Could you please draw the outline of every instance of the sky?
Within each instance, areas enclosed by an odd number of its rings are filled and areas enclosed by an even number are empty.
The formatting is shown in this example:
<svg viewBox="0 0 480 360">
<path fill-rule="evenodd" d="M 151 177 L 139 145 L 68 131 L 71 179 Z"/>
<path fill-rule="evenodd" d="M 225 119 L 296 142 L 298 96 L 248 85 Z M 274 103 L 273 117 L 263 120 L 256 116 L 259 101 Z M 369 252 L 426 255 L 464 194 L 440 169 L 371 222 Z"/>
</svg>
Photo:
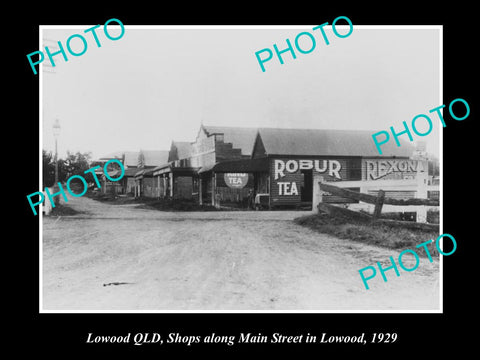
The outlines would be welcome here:
<svg viewBox="0 0 480 360">
<path fill-rule="evenodd" d="M 355 27 L 351 35 L 345 38 L 336 37 L 330 27 L 325 28 L 330 44 L 326 46 L 318 31 L 311 31 L 315 25 L 299 26 L 243 28 L 235 27 L 183 28 L 130 26 L 126 24 L 124 36 L 116 41 L 108 40 L 101 27 L 97 31 L 101 47 L 97 47 L 91 35 L 85 35 L 88 47 L 83 55 L 74 58 L 67 51 L 68 63 L 59 54 L 53 73 L 41 71 L 41 121 L 43 150 L 54 150 L 53 123 L 58 117 L 61 127 L 58 143 L 59 156 L 64 157 L 67 151 L 91 152 L 94 159 L 114 152 L 146 150 L 169 150 L 172 141 L 194 141 L 202 122 L 207 125 L 226 126 L 370 130 L 374 133 L 392 127 L 403 131 L 403 121 L 410 125 L 413 117 L 441 105 L 440 52 L 440 30 L 424 27 Z M 309 54 L 296 53 L 296 60 L 286 53 L 283 66 L 275 57 L 265 64 L 266 71 L 262 72 L 254 53 L 277 44 L 280 49 L 286 47 L 287 37 L 293 44 L 296 34 L 306 30 L 316 37 L 316 48 Z M 47 43 L 61 41 L 64 46 L 70 35 L 81 33 L 92 25 L 70 27 L 52 26 L 44 27 L 41 36 Z M 427 150 L 438 156 L 441 123 L 432 115 L 433 131 L 427 136 L 414 138 L 427 142 Z M 74 51 L 82 51 L 78 37 L 70 43 Z M 112 36 L 119 35 L 119 29 L 109 26 Z M 425 130 L 427 126 L 419 124 L 419 131 Z M 339 33 L 348 31 L 339 27 Z"/>
</svg>

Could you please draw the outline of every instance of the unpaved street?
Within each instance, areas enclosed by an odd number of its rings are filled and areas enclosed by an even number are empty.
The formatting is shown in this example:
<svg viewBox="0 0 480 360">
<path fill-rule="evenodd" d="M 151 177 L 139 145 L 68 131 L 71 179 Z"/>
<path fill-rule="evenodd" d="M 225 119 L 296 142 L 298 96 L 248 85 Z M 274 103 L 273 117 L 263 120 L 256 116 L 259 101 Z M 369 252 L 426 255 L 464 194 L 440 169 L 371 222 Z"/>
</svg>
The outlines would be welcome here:
<svg viewBox="0 0 480 360">
<path fill-rule="evenodd" d="M 370 290 L 366 290 L 357 270 L 380 261 L 386 268 L 389 255 L 398 258 L 399 251 L 370 246 L 317 233 L 293 223 L 292 219 L 305 214 L 297 211 L 253 212 L 165 212 L 154 210 L 137 209 L 130 205 L 110 205 L 83 197 L 69 200 L 69 206 L 89 213 L 65 217 L 43 217 L 43 309 L 48 310 L 366 310 L 439 310 L 439 261 L 432 263 L 421 256 L 418 270 L 408 273 L 400 269 L 401 276 L 397 277 L 392 269 L 386 273 L 389 282 L 384 282 L 380 274 L 369 282 Z"/>
</svg>

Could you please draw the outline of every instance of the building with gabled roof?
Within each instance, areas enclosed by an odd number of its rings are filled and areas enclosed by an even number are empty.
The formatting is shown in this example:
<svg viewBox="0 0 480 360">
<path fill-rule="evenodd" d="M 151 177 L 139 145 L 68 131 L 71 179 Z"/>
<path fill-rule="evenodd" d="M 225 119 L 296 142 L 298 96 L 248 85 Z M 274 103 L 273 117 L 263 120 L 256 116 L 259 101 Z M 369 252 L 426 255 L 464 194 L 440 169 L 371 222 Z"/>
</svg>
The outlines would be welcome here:
<svg viewBox="0 0 480 360">
<path fill-rule="evenodd" d="M 125 168 L 136 168 L 138 165 L 138 161 L 139 151 L 125 151 L 123 154 L 123 159 L 124 159 L 123 163 Z"/>
<path fill-rule="evenodd" d="M 99 167 L 94 171 L 101 185 L 100 188 L 102 193 L 119 194 L 124 194 L 126 190 L 126 185 L 127 181 L 125 176 L 120 180 L 115 182 L 109 181 L 104 174 L 104 165 L 109 161 L 115 159 L 119 161 L 124 165 L 124 153 L 120 151 L 116 151 L 100 157 L 92 162 L 91 165 L 93 167 L 98 165 Z M 116 163 L 109 163 L 110 168 L 113 168 L 112 173 L 112 177 L 115 178 L 120 168 Z"/>
<path fill-rule="evenodd" d="M 137 168 L 146 168 L 155 167 L 163 164 L 168 162 L 169 151 L 161 150 L 140 150 L 138 154 L 137 163 Z"/>
<path fill-rule="evenodd" d="M 247 157 L 251 156 L 253 146 L 256 136 L 258 129 L 256 128 L 221 126 L 211 126 L 202 124 L 199 132 L 205 132 L 207 136 L 211 136 L 216 135 L 216 140 L 220 140 L 228 144 L 232 144 L 232 148 L 239 149 L 243 157 Z"/>
<path fill-rule="evenodd" d="M 135 183 L 134 196 L 137 197 L 143 196 L 148 197 L 158 197 L 158 187 L 153 175 L 155 167 L 168 163 L 169 151 L 161 150 L 140 150 L 137 163 L 137 171 L 135 174 Z"/>
<path fill-rule="evenodd" d="M 170 149 L 168 158 L 168 162 L 183 160 L 190 158 L 192 151 L 192 146 L 191 142 L 186 142 L 172 141 L 172 143 Z"/>
<path fill-rule="evenodd" d="M 159 196 L 177 199 L 194 199 L 202 203 L 214 202 L 215 189 L 219 192 L 225 193 L 221 187 L 215 188 L 213 183 L 222 182 L 216 180 L 212 169 L 216 164 L 228 161 L 246 159 L 250 158 L 257 131 L 257 128 L 210 126 L 201 124 L 194 142 L 172 142 L 168 163 L 157 167 L 154 172 L 160 189 Z M 241 190 L 242 196 L 234 195 L 235 199 L 242 198 L 248 193 L 248 189 Z M 250 184 L 253 185 L 253 177 Z"/>
<path fill-rule="evenodd" d="M 372 138 L 372 132 L 358 130 L 296 129 L 259 128 L 252 153 L 252 160 L 258 161 L 263 160 L 267 166 L 263 172 L 257 172 L 255 179 L 255 192 L 269 195 L 269 207 L 290 205 L 299 206 L 312 203 L 313 175 L 323 176 L 324 181 L 351 181 L 385 179 L 411 179 L 416 177 L 419 165 L 417 161 L 410 159 L 414 152 L 414 147 L 409 143 L 405 143 L 400 139 L 401 147 L 389 142 L 382 147 L 383 154 L 379 155 Z M 323 196 L 324 202 L 348 202 L 348 200 L 333 196 Z M 398 194 L 399 197 L 414 197 L 413 194 Z"/>
<path fill-rule="evenodd" d="M 198 163 L 200 184 L 206 183 L 206 186 L 200 187 L 207 196 L 201 197 L 204 203 L 215 203 L 217 198 L 225 200 L 224 194 L 236 191 L 239 198 L 245 198 L 250 190 L 255 194 L 262 194 L 268 197 L 268 206 L 299 206 L 312 203 L 313 174 L 321 174 L 326 181 L 359 180 L 390 179 L 415 178 L 418 165 L 412 158 L 414 147 L 400 139 L 401 147 L 389 142 L 382 147 L 383 154 L 379 155 L 372 138 L 372 132 L 366 131 L 315 129 L 261 128 L 255 129 L 254 140 L 240 142 L 244 135 L 251 134 L 250 128 L 235 137 L 236 128 L 203 126 L 197 138 L 197 143 L 204 133 L 208 137 L 230 133 L 215 141 L 230 139 L 234 149 L 236 144 L 242 143 L 245 153 L 241 150 L 241 156 L 233 156 L 227 160 L 217 156 L 208 159 L 208 151 L 200 152 L 199 156 L 204 158 Z M 228 189 L 225 174 L 245 174 L 250 176 L 244 190 Z M 325 201 L 336 202 L 347 201 L 333 196 L 325 196 Z M 400 163 L 400 169 L 395 165 Z M 384 170 L 388 167 L 390 172 Z M 394 164 L 390 168 L 388 164 Z"/>
<path fill-rule="evenodd" d="M 394 142 L 388 142 L 382 146 L 382 155 L 379 154 L 372 140 L 372 132 L 363 130 L 342 130 L 320 129 L 302 129 L 268 128 L 258 128 L 258 135 L 255 140 L 254 157 L 278 155 L 300 156 L 311 155 L 336 156 L 358 156 L 409 157 L 413 154 L 414 148 L 410 143 L 406 143 L 400 139 L 402 147 L 398 147 Z"/>
</svg>

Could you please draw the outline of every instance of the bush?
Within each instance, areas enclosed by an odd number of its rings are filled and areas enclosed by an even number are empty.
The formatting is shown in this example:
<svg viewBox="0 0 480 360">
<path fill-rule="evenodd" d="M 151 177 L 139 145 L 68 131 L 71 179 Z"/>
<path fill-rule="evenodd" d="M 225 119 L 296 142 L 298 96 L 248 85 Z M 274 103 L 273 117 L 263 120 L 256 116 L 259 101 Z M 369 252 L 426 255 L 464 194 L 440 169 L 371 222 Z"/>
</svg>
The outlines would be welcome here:
<svg viewBox="0 0 480 360">
<path fill-rule="evenodd" d="M 209 205 L 200 205 L 196 203 L 193 199 L 162 199 L 158 200 L 149 198 L 149 200 L 145 201 L 135 208 L 150 209 L 162 210 L 169 211 L 217 211 L 218 209 L 213 206 Z"/>
<path fill-rule="evenodd" d="M 50 216 L 70 216 L 80 214 L 84 213 L 82 212 L 75 210 L 67 205 L 60 204 L 56 204 L 55 206 L 50 213 Z"/>
</svg>

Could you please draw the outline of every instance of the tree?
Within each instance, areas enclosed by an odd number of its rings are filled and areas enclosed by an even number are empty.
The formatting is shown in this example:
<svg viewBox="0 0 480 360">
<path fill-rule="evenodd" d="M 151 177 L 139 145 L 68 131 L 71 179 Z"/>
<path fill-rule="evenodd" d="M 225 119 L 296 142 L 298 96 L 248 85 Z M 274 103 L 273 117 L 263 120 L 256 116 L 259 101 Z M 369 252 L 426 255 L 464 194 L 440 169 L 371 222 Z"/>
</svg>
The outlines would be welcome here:
<svg viewBox="0 0 480 360">
<path fill-rule="evenodd" d="M 55 165 L 53 160 L 53 156 L 51 152 L 47 152 L 46 150 L 42 150 L 43 164 L 43 188 L 53 186 L 55 178 Z"/>
<path fill-rule="evenodd" d="M 67 156 L 64 162 L 64 167 L 66 172 L 67 178 L 68 178 L 74 175 L 80 175 L 85 176 L 84 172 L 90 168 L 91 158 L 91 152 L 85 153 L 81 153 L 77 151 L 75 154 L 71 153 L 67 150 Z"/>
<path fill-rule="evenodd" d="M 67 155 L 66 159 L 58 158 L 58 182 L 65 182 L 73 175 L 81 175 L 86 178 L 84 171 L 90 169 L 91 154 L 90 152 L 84 153 L 77 152 L 74 154 L 67 151 Z M 50 187 L 54 185 L 55 181 L 55 164 L 53 152 L 47 152 L 46 150 L 42 150 L 43 164 L 43 187 Z"/>
</svg>

